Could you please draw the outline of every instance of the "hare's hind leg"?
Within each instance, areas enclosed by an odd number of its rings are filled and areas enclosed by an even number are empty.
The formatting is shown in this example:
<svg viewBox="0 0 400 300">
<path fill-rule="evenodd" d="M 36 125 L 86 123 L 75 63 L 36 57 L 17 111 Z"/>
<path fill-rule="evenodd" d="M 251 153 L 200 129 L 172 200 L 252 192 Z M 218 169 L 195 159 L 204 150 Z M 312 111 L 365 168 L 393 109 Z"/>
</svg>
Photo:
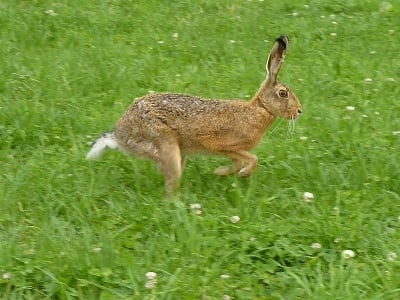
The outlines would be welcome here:
<svg viewBox="0 0 400 300">
<path fill-rule="evenodd" d="M 220 168 L 215 169 L 214 174 L 221 176 L 229 175 L 238 172 L 238 176 L 244 177 L 249 176 L 255 169 L 257 165 L 258 160 L 257 156 L 247 151 L 243 150 L 238 150 L 240 151 L 223 153 L 224 154 L 230 156 L 233 162 L 233 165 L 224 166 L 218 167 Z"/>
<path fill-rule="evenodd" d="M 164 179 L 165 190 L 166 196 L 171 196 L 175 190 L 179 187 L 180 178 L 181 178 L 184 159 L 182 158 L 179 146 L 176 141 L 167 140 L 160 146 L 159 150 L 159 154 L 156 161 L 163 175 Z"/>
<path fill-rule="evenodd" d="M 225 176 L 230 175 L 235 173 L 242 168 L 245 164 L 245 162 L 241 159 L 234 158 L 231 156 L 233 163 L 232 165 L 221 166 L 217 168 L 214 170 L 214 174 L 218 175 L 219 176 Z"/>
<path fill-rule="evenodd" d="M 245 159 L 246 163 L 244 167 L 239 170 L 238 175 L 242 177 L 246 177 L 250 175 L 255 169 L 257 165 L 258 161 L 258 159 L 256 155 L 247 151 L 243 150 L 239 151 L 238 150 L 237 154 L 242 155 Z"/>
</svg>

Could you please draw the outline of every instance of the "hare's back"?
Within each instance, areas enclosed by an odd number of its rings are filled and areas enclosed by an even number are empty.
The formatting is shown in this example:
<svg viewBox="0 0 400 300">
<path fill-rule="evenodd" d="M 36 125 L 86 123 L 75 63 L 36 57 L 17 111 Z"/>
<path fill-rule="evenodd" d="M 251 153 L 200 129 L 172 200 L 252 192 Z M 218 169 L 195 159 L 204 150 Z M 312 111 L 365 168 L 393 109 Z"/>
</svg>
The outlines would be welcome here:
<svg viewBox="0 0 400 300">
<path fill-rule="evenodd" d="M 133 104 L 138 111 L 149 110 L 153 113 L 163 115 L 166 117 L 170 116 L 175 118 L 178 117 L 189 117 L 201 113 L 207 113 L 214 108 L 224 106 L 226 101 L 220 100 L 214 100 L 201 98 L 201 97 L 184 94 L 170 93 L 153 93 L 155 94 L 150 94 L 138 99 Z"/>
<path fill-rule="evenodd" d="M 145 127 L 149 127 L 154 122 L 161 122 L 170 128 L 175 129 L 184 129 L 188 126 L 196 128 L 201 127 L 219 127 L 215 129 L 223 129 L 220 127 L 227 127 L 226 130 L 230 130 L 232 125 L 239 121 L 249 123 L 257 122 L 256 115 L 260 114 L 260 110 L 256 107 L 248 105 L 248 102 L 239 100 L 225 100 L 209 99 L 185 94 L 167 93 L 152 93 L 135 100 L 126 111 L 121 120 L 137 125 L 140 124 Z M 263 109 L 261 114 L 265 113 Z"/>
<path fill-rule="evenodd" d="M 185 124 L 189 120 L 195 121 L 197 119 L 211 118 L 219 114 L 219 112 L 223 113 L 228 110 L 232 110 L 232 101 L 209 99 L 205 99 L 200 97 L 183 94 L 161 93 L 152 93 L 137 99 L 134 101 L 124 114 L 123 119 L 129 119 L 133 122 L 137 123 L 146 122 L 151 122 L 156 120 L 160 120 L 165 124 L 174 127 L 178 126 L 180 124 Z"/>
</svg>

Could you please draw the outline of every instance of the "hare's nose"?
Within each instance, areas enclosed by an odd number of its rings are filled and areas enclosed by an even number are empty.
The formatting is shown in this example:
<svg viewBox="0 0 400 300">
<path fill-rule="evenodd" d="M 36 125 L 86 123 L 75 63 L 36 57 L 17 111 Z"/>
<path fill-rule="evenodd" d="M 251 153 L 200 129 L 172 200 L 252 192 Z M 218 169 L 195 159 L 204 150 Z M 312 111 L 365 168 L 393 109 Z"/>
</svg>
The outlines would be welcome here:
<svg viewBox="0 0 400 300">
<path fill-rule="evenodd" d="M 302 112 L 302 108 L 300 108 L 302 107 L 298 108 L 298 113 L 301 114 Z"/>
</svg>

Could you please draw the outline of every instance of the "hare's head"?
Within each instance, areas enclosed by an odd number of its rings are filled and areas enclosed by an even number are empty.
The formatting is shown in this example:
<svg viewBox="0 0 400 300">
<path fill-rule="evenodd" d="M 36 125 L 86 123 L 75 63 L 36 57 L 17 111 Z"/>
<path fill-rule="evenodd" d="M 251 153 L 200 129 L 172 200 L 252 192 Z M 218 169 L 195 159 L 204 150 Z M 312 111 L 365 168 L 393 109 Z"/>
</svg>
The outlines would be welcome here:
<svg viewBox="0 0 400 300">
<path fill-rule="evenodd" d="M 267 75 L 265 80 L 263 83 L 261 91 L 258 96 L 258 100 L 265 109 L 275 116 L 290 119 L 295 119 L 303 111 L 299 100 L 289 87 L 277 80 L 277 75 L 284 60 L 285 55 L 288 42 L 288 37 L 283 35 L 276 40 L 268 57 L 266 67 Z"/>
</svg>

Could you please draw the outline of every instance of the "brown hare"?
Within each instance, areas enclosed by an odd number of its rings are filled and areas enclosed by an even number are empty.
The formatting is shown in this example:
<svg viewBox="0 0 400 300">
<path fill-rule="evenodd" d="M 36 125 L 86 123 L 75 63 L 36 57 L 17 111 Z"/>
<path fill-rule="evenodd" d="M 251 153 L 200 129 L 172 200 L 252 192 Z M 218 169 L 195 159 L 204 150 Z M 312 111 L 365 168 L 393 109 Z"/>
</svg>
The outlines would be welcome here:
<svg viewBox="0 0 400 300">
<path fill-rule="evenodd" d="M 277 116 L 288 119 L 295 119 L 302 111 L 301 105 L 297 97 L 288 87 L 277 80 L 277 75 L 283 62 L 288 44 L 288 37 L 283 35 L 277 38 L 269 54 L 266 65 L 267 75 L 251 101 L 206 99 L 190 95 L 173 93 L 151 93 L 135 100 L 128 108 L 116 124 L 112 131 L 102 134 L 93 144 L 87 155 L 88 159 L 99 157 L 106 147 L 122 149 L 126 152 L 149 158 L 155 161 L 163 174 L 166 194 L 170 196 L 178 186 L 184 165 L 185 155 L 192 153 L 209 153 L 229 156 L 234 161 L 232 165 L 218 167 L 213 173 L 221 176 L 236 173 L 243 177 L 250 175 L 256 167 L 258 161 L 257 156 L 248 151 L 258 144 L 264 132 Z"/>
</svg>

